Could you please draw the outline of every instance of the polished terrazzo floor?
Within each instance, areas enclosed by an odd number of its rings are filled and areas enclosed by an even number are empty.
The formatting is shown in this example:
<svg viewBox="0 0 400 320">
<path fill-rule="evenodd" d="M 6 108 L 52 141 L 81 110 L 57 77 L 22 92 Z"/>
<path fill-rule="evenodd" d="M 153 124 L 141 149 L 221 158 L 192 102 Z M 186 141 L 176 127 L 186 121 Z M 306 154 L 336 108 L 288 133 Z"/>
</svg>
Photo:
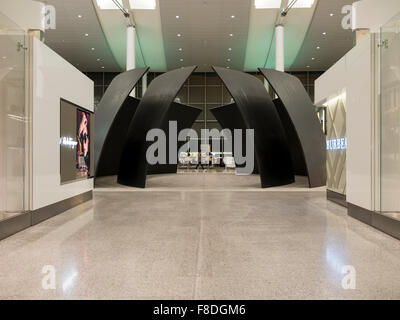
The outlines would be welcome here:
<svg viewBox="0 0 400 320">
<path fill-rule="evenodd" d="M 0 299 L 61 299 L 229 299 L 379 299 L 400 299 L 400 241 L 393 238 L 347 216 L 345 209 L 326 200 L 323 189 L 307 190 L 302 181 L 290 186 L 265 190 L 258 189 L 259 178 L 209 173 L 152 176 L 148 178 L 148 189 L 142 190 L 116 186 L 112 177 L 99 182 L 93 200 L 6 239 L 0 242 Z M 356 287 L 353 291 L 342 288 L 342 267 L 352 265 L 356 272 Z M 55 289 L 43 290 L 43 269 L 45 265 L 55 266 Z"/>
</svg>

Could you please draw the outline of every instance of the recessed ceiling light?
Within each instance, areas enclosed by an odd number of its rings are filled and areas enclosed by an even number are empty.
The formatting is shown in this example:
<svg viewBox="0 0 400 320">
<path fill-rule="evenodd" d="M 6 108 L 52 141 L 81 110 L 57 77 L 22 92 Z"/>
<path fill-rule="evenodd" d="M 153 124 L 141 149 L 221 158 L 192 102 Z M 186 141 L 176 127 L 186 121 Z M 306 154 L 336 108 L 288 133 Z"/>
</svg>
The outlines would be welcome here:
<svg viewBox="0 0 400 320">
<path fill-rule="evenodd" d="M 97 61 L 100 61 L 102 59 L 98 58 L 97 57 Z"/>
<path fill-rule="evenodd" d="M 179 33 L 176 35 L 179 37 L 181 37 L 181 34 Z"/>
<path fill-rule="evenodd" d="M 332 13 L 330 13 L 330 16 L 333 17 L 335 15 Z"/>
<path fill-rule="evenodd" d="M 231 17 L 232 19 L 235 18 L 235 15 L 232 15 Z"/>
<path fill-rule="evenodd" d="M 321 48 L 318 46 L 315 48 L 318 50 Z"/>
<path fill-rule="evenodd" d="M 119 8 L 116 3 L 112 0 L 97 0 L 96 2 L 100 9 L 105 10 L 118 10 Z M 122 7 L 122 0 L 117 0 L 118 4 L 118 5 Z"/>
<path fill-rule="evenodd" d="M 183 62 L 183 59 L 180 59 L 181 62 Z"/>
<path fill-rule="evenodd" d="M 96 49 L 93 47 L 90 49 L 93 51 Z"/>
<path fill-rule="evenodd" d="M 305 67 L 310 68 L 310 66 L 308 65 Z"/>
<path fill-rule="evenodd" d="M 321 33 L 324 35 L 325 35 L 328 33 L 326 32 Z"/>
<path fill-rule="evenodd" d="M 280 0 L 254 0 L 254 4 L 256 9 L 278 9 L 281 7 L 282 1 Z M 296 1 L 288 1 L 292 4 L 288 4 L 293 8 L 311 8 L 316 0 L 298 0 Z"/>
<path fill-rule="evenodd" d="M 232 60 L 229 58 L 226 60 L 229 62 Z"/>
<path fill-rule="evenodd" d="M 230 67 L 228 66 L 225 68 L 230 69 Z"/>
<path fill-rule="evenodd" d="M 292 7 L 293 8 L 311 8 L 313 5 L 315 1 L 316 0 L 297 0 L 297 3 L 296 0 Z"/>
<path fill-rule="evenodd" d="M 281 6 L 281 0 L 255 0 L 254 3 L 256 9 L 279 9 Z"/>
<path fill-rule="evenodd" d="M 6 59 L 7 57 L 8 56 L 3 56 L 2 59 Z"/>
<path fill-rule="evenodd" d="M 156 0 L 129 0 L 129 4 L 131 9 L 154 10 L 156 9 Z M 121 2 L 121 0 L 118 1 Z M 113 1 L 115 0 L 112 0 Z"/>
<path fill-rule="evenodd" d="M 315 58 L 313 57 L 310 59 L 315 60 Z"/>
<path fill-rule="evenodd" d="M 232 48 L 228 48 L 229 51 L 232 51 Z"/>
<path fill-rule="evenodd" d="M 106 67 L 103 66 L 100 68 L 104 69 Z"/>
<path fill-rule="evenodd" d="M 79 13 L 78 18 L 82 18 L 82 15 L 80 14 Z"/>
<path fill-rule="evenodd" d="M 88 37 L 90 35 L 87 33 L 85 33 L 85 36 Z"/>
<path fill-rule="evenodd" d="M 231 33 L 228 35 L 231 37 L 233 37 L 233 34 Z"/>
<path fill-rule="evenodd" d="M 177 14 L 176 19 L 179 19 L 181 17 L 178 15 Z"/>
<path fill-rule="evenodd" d="M 177 49 L 180 51 L 182 51 L 182 48 Z"/>
</svg>

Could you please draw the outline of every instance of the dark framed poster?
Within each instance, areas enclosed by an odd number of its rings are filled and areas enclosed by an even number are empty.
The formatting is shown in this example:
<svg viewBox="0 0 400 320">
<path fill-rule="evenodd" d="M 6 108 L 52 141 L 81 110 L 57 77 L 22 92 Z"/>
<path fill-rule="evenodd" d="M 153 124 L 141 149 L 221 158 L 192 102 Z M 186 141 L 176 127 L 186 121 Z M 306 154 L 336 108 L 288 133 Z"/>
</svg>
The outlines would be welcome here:
<svg viewBox="0 0 400 320">
<path fill-rule="evenodd" d="M 60 182 L 63 184 L 77 180 L 86 179 L 93 177 L 94 168 L 93 167 L 93 151 L 94 145 L 93 140 L 94 114 L 91 112 L 64 99 L 60 99 Z"/>
</svg>

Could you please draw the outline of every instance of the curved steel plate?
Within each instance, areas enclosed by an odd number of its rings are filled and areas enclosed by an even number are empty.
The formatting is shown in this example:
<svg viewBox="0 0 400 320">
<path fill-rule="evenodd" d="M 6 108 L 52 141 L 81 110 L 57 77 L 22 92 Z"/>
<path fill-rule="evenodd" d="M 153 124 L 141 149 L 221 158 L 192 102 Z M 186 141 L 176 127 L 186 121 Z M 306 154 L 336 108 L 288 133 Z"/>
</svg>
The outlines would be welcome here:
<svg viewBox="0 0 400 320">
<path fill-rule="evenodd" d="M 287 143 L 285 133 L 278 114 L 273 103 L 261 81 L 255 77 L 246 73 L 225 68 L 217 67 L 213 67 L 231 94 L 243 118 L 246 128 L 250 129 L 254 129 L 254 144 L 256 157 L 261 180 L 261 184 L 263 188 L 288 184 L 294 182 L 294 178 L 290 153 Z"/>
<path fill-rule="evenodd" d="M 152 81 L 149 86 L 139 105 L 130 125 L 125 146 L 121 158 L 118 177 L 118 183 L 125 185 L 144 188 L 145 187 L 148 164 L 146 158 L 146 153 L 150 143 L 146 141 L 146 136 L 149 130 L 153 129 L 162 128 L 174 99 L 185 82 L 196 68 L 195 66 L 177 69 L 167 72 L 161 75 Z"/>
<path fill-rule="evenodd" d="M 230 104 L 221 106 L 210 109 L 210 111 L 214 116 L 221 126 L 225 129 L 225 128 L 229 129 L 233 133 L 233 129 L 239 129 L 244 130 L 241 132 L 245 132 L 246 128 L 243 118 L 236 104 Z M 242 137 L 242 150 L 246 150 L 246 139 L 244 134 Z M 255 174 L 259 173 L 258 169 L 258 165 L 256 159 L 255 160 L 253 173 Z M 244 166 L 236 164 L 237 167 Z M 232 142 L 234 146 L 234 138 Z"/>
<path fill-rule="evenodd" d="M 193 124 L 202 111 L 202 109 L 191 106 L 184 105 L 179 103 L 173 102 L 168 110 L 168 114 L 164 121 L 162 128 L 167 135 L 168 138 L 169 134 L 169 121 L 177 121 L 177 130 L 178 134 L 181 130 L 188 128 L 192 128 Z M 148 165 L 148 174 L 152 174 L 177 173 L 177 164 L 171 164 L 173 163 L 177 163 L 178 159 L 178 154 L 175 159 L 169 159 L 169 154 L 167 154 L 168 164 L 164 164 Z M 177 142 L 177 151 L 185 142 Z M 167 139 L 167 151 L 169 147 L 169 139 Z"/>
<path fill-rule="evenodd" d="M 303 176 L 307 176 L 307 169 L 303 154 L 302 148 L 295 128 L 288 114 L 286 109 L 279 98 L 273 100 L 285 131 L 288 142 L 292 160 L 293 169 L 295 175 Z"/>
<path fill-rule="evenodd" d="M 277 94 L 286 110 L 296 130 L 301 146 L 304 159 L 307 169 L 307 173 L 310 187 L 317 187 L 326 185 L 326 141 L 319 121 L 315 112 L 315 108 L 304 87 L 298 78 L 283 72 L 270 69 L 258 68 Z"/>
<path fill-rule="evenodd" d="M 109 130 L 103 145 L 100 157 L 96 170 L 96 177 L 115 175 L 117 175 L 120 162 L 120 158 L 122 153 L 129 126 L 132 119 L 141 100 L 128 96 L 120 108 Z"/>
<path fill-rule="evenodd" d="M 137 69 L 133 69 L 120 74 L 113 79 L 103 96 L 97 108 L 95 116 L 95 145 L 94 149 L 95 163 L 95 175 L 97 175 L 98 168 L 102 166 L 98 163 L 102 157 L 104 144 L 109 134 L 110 130 L 121 107 L 127 99 L 130 93 L 149 68 L 139 68 Z M 112 150 L 108 150 L 108 152 L 113 152 Z M 126 137 L 119 137 L 123 139 Z"/>
</svg>

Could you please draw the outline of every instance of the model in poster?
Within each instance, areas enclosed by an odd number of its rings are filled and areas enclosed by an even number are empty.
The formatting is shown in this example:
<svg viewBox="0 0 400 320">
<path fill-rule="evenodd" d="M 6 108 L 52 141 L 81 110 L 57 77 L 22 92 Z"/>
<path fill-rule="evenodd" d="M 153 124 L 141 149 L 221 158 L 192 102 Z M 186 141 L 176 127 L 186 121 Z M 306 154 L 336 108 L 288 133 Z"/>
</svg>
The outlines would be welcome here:
<svg viewBox="0 0 400 320">
<path fill-rule="evenodd" d="M 77 110 L 77 139 L 78 143 L 77 154 L 77 167 L 79 176 L 89 176 L 90 168 L 90 154 L 89 147 L 90 139 L 89 135 L 90 115 L 80 110 Z"/>
</svg>

